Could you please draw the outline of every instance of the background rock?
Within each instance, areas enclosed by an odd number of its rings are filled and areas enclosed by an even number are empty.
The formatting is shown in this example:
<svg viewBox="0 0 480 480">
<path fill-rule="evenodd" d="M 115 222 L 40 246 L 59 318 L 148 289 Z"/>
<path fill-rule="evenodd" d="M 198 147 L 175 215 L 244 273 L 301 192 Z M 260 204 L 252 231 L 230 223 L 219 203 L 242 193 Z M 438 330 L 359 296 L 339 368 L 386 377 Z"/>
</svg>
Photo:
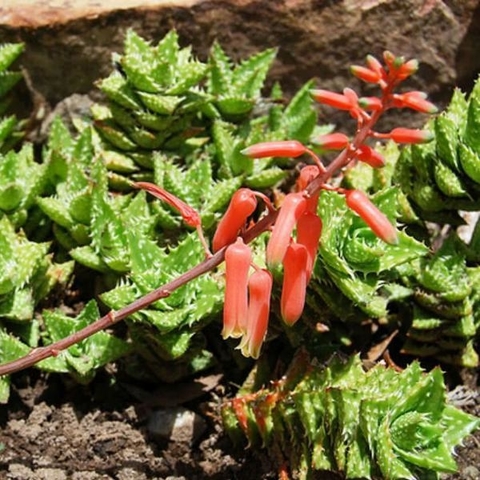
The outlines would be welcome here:
<svg viewBox="0 0 480 480">
<path fill-rule="evenodd" d="M 152 436 L 162 440 L 166 440 L 172 442 L 185 444 L 190 446 L 206 431 L 206 423 L 204 419 L 196 413 L 181 407 L 172 407 L 153 411 L 148 419 L 147 429 Z"/>
<path fill-rule="evenodd" d="M 197 55 L 204 60 L 213 41 L 217 38 L 229 55 L 238 60 L 267 47 L 279 46 L 278 58 L 271 74 L 271 81 L 279 79 L 288 95 L 310 78 L 317 77 L 319 86 L 339 90 L 351 82 L 348 70 L 349 64 L 362 62 L 366 54 L 380 55 L 385 48 L 404 56 L 418 58 L 421 62 L 419 75 L 408 85 L 427 91 L 435 102 L 442 106 L 449 98 L 453 87 L 457 85 L 467 91 L 480 70 L 480 2 L 476 0 L 254 0 L 125 0 L 121 2 L 109 0 L 42 0 L 0 0 L 0 41 L 24 41 L 27 49 L 21 59 L 31 80 L 32 87 L 52 105 L 73 93 L 86 93 L 92 90 L 94 82 L 111 71 L 111 51 L 121 52 L 125 33 L 129 27 L 156 43 L 171 28 L 177 29 L 184 44 L 192 44 Z"/>
</svg>

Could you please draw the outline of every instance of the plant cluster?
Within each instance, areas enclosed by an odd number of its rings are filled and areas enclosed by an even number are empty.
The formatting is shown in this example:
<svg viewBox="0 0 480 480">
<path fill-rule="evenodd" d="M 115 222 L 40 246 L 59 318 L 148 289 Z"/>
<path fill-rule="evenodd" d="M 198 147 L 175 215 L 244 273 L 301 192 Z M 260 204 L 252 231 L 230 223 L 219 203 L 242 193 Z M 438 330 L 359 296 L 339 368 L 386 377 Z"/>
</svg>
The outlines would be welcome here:
<svg viewBox="0 0 480 480">
<path fill-rule="evenodd" d="M 365 66 L 352 66 L 354 76 L 381 89 L 378 97 L 359 97 L 351 88 L 339 93 L 318 89 L 309 81 L 287 104 L 277 83 L 264 98 L 264 83 L 276 51 L 266 50 L 236 64 L 214 43 L 206 63 L 194 58 L 190 48 L 181 48 L 175 31 L 154 46 L 131 31 L 126 36 L 124 54 L 114 56 L 115 71 L 97 83 L 106 101 L 92 106 L 92 117 L 74 119 L 75 134 L 57 117 L 37 160 L 28 142 L 12 150 L 16 131 L 7 129 L 0 159 L 0 280 L 0 376 L 0 400 L 8 401 L 8 374 L 34 364 L 42 370 L 71 374 L 77 381 L 89 382 L 98 368 L 126 356 L 126 374 L 142 380 L 171 382 L 214 366 L 220 353 L 211 344 L 223 311 L 223 337 L 239 338 L 242 355 L 256 359 L 274 355 L 267 347 L 281 341 L 288 364 L 298 347 L 308 352 L 308 360 L 295 355 L 285 379 L 257 391 L 244 389 L 224 408 L 227 430 L 256 444 L 259 435 L 265 447 L 305 477 L 317 469 L 343 470 L 349 477 L 436 478 L 438 472 L 455 470 L 450 450 L 478 425 L 478 421 L 445 403 L 445 390 L 439 369 L 426 374 L 415 362 L 402 372 L 379 365 L 365 373 L 357 358 L 320 367 L 333 351 L 349 355 L 373 343 L 375 334 L 398 338 L 404 354 L 433 358 L 445 364 L 476 366 L 480 293 L 478 226 L 467 243 L 456 236 L 460 210 L 477 211 L 480 106 L 480 81 L 468 98 L 456 91 L 450 107 L 420 130 L 398 127 L 384 133 L 375 128 L 379 117 L 392 108 L 407 108 L 429 114 L 437 111 L 422 92 L 398 92 L 400 84 L 417 70 L 417 62 L 385 53 L 382 62 L 369 55 Z M 356 124 L 353 137 L 319 125 L 311 100 L 347 112 Z M 85 275 L 92 279 L 91 292 L 84 292 L 75 314 L 66 314 L 72 284 L 77 286 Z M 0 66 L 5 70 L 23 49 L 17 45 L 0 49 Z M 433 220 L 437 231 L 450 229 L 446 239 L 431 234 Z M 114 325 L 123 319 L 128 329 L 116 331 Z M 331 151 L 337 154 L 328 164 L 322 158 Z M 240 361 L 231 350 L 221 355 Z M 112 311 L 98 319 L 105 306 Z"/>
<path fill-rule="evenodd" d="M 478 426 L 478 419 L 447 404 L 441 370 L 437 368 L 428 373 L 423 372 L 418 363 L 414 362 L 400 373 L 379 364 L 365 372 L 360 359 L 355 355 L 345 361 L 335 357 L 327 367 L 311 361 L 306 352 L 300 352 L 284 376 L 269 387 L 251 391 L 246 387 L 240 395 L 223 406 L 224 423 L 233 440 L 243 445 L 245 437 L 253 445 L 267 448 L 271 456 L 295 473 L 295 478 L 308 479 L 314 470 L 343 471 L 347 478 L 375 478 L 396 479 L 439 478 L 438 472 L 453 472 L 457 468 L 451 450 L 466 433 Z"/>
</svg>

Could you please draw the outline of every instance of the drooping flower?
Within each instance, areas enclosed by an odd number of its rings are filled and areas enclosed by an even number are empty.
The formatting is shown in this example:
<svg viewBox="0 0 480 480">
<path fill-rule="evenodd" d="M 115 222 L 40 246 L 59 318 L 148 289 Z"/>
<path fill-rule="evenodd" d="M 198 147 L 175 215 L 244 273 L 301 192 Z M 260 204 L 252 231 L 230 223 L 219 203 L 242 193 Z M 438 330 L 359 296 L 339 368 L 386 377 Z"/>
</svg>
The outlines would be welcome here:
<svg viewBox="0 0 480 480">
<path fill-rule="evenodd" d="M 283 320 L 287 325 L 292 326 L 300 317 L 304 308 L 306 293 L 307 281 L 307 273 L 308 255 L 306 247 L 298 243 L 293 243 L 288 246 L 283 263 L 283 281 L 281 299 L 281 315 Z"/>
<path fill-rule="evenodd" d="M 361 145 L 355 152 L 355 156 L 361 161 L 369 165 L 374 168 L 380 168 L 385 166 L 385 160 L 383 156 L 378 152 L 370 147 L 366 145 Z"/>
<path fill-rule="evenodd" d="M 397 232 L 395 228 L 390 222 L 383 212 L 378 209 L 364 193 L 358 190 L 345 190 L 346 202 L 348 207 L 359 215 L 376 235 L 378 237 L 387 243 L 392 244 L 398 244 L 398 239 Z"/>
<path fill-rule="evenodd" d="M 198 227 L 201 223 L 200 216 L 197 211 L 174 195 L 158 186 L 152 183 L 146 182 L 136 182 L 133 186 L 145 190 L 156 197 L 172 206 L 176 210 L 180 213 L 184 222 L 191 227 Z"/>
<path fill-rule="evenodd" d="M 209 248 L 202 229 L 201 218 L 198 212 L 193 208 L 171 193 L 152 183 L 148 182 L 134 182 L 134 187 L 142 189 L 148 192 L 160 200 L 164 201 L 177 210 L 186 224 L 196 229 L 199 237 L 207 256 L 211 255 Z"/>
<path fill-rule="evenodd" d="M 218 225 L 212 241 L 213 252 L 216 252 L 225 246 L 235 241 L 240 231 L 245 225 L 247 218 L 254 212 L 257 205 L 257 200 L 254 192 L 247 188 L 241 188 L 235 192 L 225 213 Z"/>
<path fill-rule="evenodd" d="M 244 244 L 243 240 L 239 237 L 236 242 L 228 246 L 225 253 L 225 266 L 226 270 L 225 277 L 225 293 L 223 317 L 223 327 L 222 334 L 223 338 L 234 337 L 236 338 L 244 335 L 247 330 L 248 302 L 248 276 L 252 258 L 252 252 L 250 247 Z"/>
<path fill-rule="evenodd" d="M 248 292 L 249 296 L 246 332 L 239 346 L 243 355 L 247 357 L 258 358 L 268 327 L 268 322 L 270 310 L 270 305 L 271 293 L 273 282 L 272 275 L 266 269 L 257 269 L 250 277 L 248 283 Z"/>
<path fill-rule="evenodd" d="M 300 217 L 297 223 L 296 230 L 296 242 L 304 246 L 307 252 L 307 264 L 306 266 L 307 284 L 310 279 L 317 253 L 322 231 L 322 222 L 319 216 L 315 213 L 311 211 L 305 211 Z"/>
<path fill-rule="evenodd" d="M 301 192 L 297 192 L 286 195 L 273 229 L 271 236 L 267 245 L 266 254 L 267 265 L 272 269 L 282 263 L 294 229 L 298 220 L 306 209 L 307 204 L 305 196 Z"/>
</svg>

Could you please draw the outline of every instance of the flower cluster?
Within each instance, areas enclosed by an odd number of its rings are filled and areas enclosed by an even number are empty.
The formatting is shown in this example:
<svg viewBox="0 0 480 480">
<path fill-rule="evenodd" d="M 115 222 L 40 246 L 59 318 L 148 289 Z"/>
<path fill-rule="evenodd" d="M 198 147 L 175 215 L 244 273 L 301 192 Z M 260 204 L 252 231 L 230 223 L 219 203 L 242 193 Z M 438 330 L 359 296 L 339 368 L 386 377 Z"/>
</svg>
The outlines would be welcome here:
<svg viewBox="0 0 480 480">
<path fill-rule="evenodd" d="M 397 230 L 383 213 L 373 204 L 364 192 L 331 186 L 327 183 L 334 174 L 357 161 L 364 162 L 374 168 L 381 168 L 386 163 L 380 153 L 365 143 L 369 139 L 390 139 L 398 143 L 416 144 L 431 141 L 432 135 L 427 131 L 397 127 L 386 133 L 375 131 L 373 127 L 384 112 L 392 108 L 408 108 L 425 113 L 436 113 L 436 107 L 426 100 L 424 92 L 394 93 L 394 89 L 417 70 L 419 64 L 414 60 L 407 61 L 386 51 L 382 63 L 373 56 L 367 56 L 366 66 L 352 66 L 351 71 L 358 79 L 380 86 L 381 94 L 377 97 L 359 97 L 350 87 L 339 93 L 318 89 L 310 91 L 313 99 L 319 103 L 348 112 L 357 124 L 356 132 L 352 139 L 339 131 L 314 138 L 313 143 L 322 150 L 340 150 L 339 155 L 326 167 L 315 152 L 296 140 L 263 142 L 248 147 L 241 152 L 252 160 L 273 157 L 297 158 L 307 154 L 313 162 L 302 169 L 296 183 L 296 189 L 285 196 L 281 208 L 277 211 L 265 194 L 241 187 L 233 196 L 226 212 L 219 223 L 212 242 L 213 253 L 225 248 L 226 280 L 223 337 L 241 338 L 239 347 L 244 355 L 258 358 L 267 330 L 273 279 L 271 271 L 284 271 L 281 299 L 281 315 L 284 322 L 291 326 L 300 318 L 305 304 L 306 289 L 311 276 L 322 232 L 322 221 L 316 213 L 322 190 L 334 190 L 345 196 L 346 205 L 363 219 L 377 237 L 390 244 L 397 244 Z M 251 249 L 244 240 L 247 227 L 258 206 L 258 198 L 264 202 L 272 219 L 273 226 L 266 250 L 266 269 L 253 264 Z M 143 188 L 169 203 L 181 213 L 186 223 L 196 228 L 203 239 L 199 217 L 182 203 L 157 187 L 139 182 L 136 187 Z"/>
<path fill-rule="evenodd" d="M 418 69 L 418 63 L 414 60 L 406 61 L 401 57 L 396 57 L 389 52 L 384 53 L 384 65 L 372 55 L 367 57 L 366 66 L 354 66 L 350 69 L 354 75 L 365 82 L 377 84 L 381 90 L 380 97 L 359 97 L 352 89 L 346 88 L 342 94 L 317 88 L 311 92 L 313 98 L 319 103 L 347 111 L 357 121 L 357 133 L 351 141 L 347 135 L 337 132 L 314 138 L 313 142 L 323 150 L 341 150 L 339 157 L 326 168 L 315 153 L 299 142 L 293 140 L 259 143 L 246 148 L 242 153 L 251 158 L 282 157 L 297 158 L 305 154 L 310 156 L 314 163 L 301 169 L 296 185 L 296 191 L 287 194 L 275 220 L 266 251 L 266 263 L 269 270 L 283 269 L 283 280 L 280 306 L 282 320 L 288 325 L 293 325 L 301 316 L 304 306 L 307 286 L 311 276 L 321 236 L 322 222 L 316 212 L 321 190 L 334 189 L 326 183 L 335 172 L 358 160 L 376 168 L 384 166 L 385 160 L 375 149 L 365 143 L 368 138 L 379 139 L 391 139 L 397 143 L 421 143 L 429 141 L 432 137 L 429 131 L 401 128 L 395 128 L 387 133 L 375 132 L 373 127 L 382 113 L 391 108 L 408 108 L 425 113 L 436 113 L 436 107 L 427 101 L 425 93 L 415 91 L 399 94 L 393 92 L 394 88 Z M 240 346 L 244 354 L 257 357 L 267 329 L 266 312 L 270 302 L 271 275 L 265 270 L 254 266 L 255 272 L 248 278 L 248 272 L 251 267 L 251 250 L 238 235 L 257 206 L 250 201 L 256 194 L 243 188 L 241 196 L 250 200 L 241 200 L 239 195 L 234 196 L 225 216 L 219 224 L 214 240 L 220 237 L 224 239 L 219 245 L 228 245 L 226 252 L 226 289 L 223 337 L 243 337 Z M 387 218 L 362 191 L 334 188 L 345 197 L 347 206 L 362 218 L 377 237 L 390 244 L 397 244 L 397 231 Z M 263 300 L 258 298 L 260 291 L 253 292 L 252 284 L 260 271 L 264 277 Z M 259 312 L 253 312 L 253 308 L 260 308 Z M 258 317 L 259 324 L 252 323 Z"/>
</svg>

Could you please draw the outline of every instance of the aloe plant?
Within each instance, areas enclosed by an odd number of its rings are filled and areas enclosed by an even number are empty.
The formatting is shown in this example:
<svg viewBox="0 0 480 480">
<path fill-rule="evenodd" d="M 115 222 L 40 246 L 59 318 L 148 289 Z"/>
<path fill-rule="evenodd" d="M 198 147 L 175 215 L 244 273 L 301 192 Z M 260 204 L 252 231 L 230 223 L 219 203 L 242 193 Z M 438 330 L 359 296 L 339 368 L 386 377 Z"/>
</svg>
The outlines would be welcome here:
<svg viewBox="0 0 480 480">
<path fill-rule="evenodd" d="M 446 403 L 445 388 L 441 371 L 437 368 L 426 374 L 415 361 L 400 373 L 379 364 L 366 372 L 356 355 L 345 361 L 335 358 L 325 367 L 320 366 L 303 353 L 297 357 L 285 375 L 271 386 L 250 392 L 247 386 L 234 398 L 224 405 L 222 413 L 227 431 L 235 442 L 267 449 L 270 455 L 278 461 L 286 461 L 295 478 L 308 479 L 317 470 L 332 470 L 341 472 L 348 478 L 416 479 L 420 478 L 439 479 L 441 472 L 453 472 L 457 469 L 451 451 L 462 439 L 480 425 L 480 420 Z"/>
</svg>

